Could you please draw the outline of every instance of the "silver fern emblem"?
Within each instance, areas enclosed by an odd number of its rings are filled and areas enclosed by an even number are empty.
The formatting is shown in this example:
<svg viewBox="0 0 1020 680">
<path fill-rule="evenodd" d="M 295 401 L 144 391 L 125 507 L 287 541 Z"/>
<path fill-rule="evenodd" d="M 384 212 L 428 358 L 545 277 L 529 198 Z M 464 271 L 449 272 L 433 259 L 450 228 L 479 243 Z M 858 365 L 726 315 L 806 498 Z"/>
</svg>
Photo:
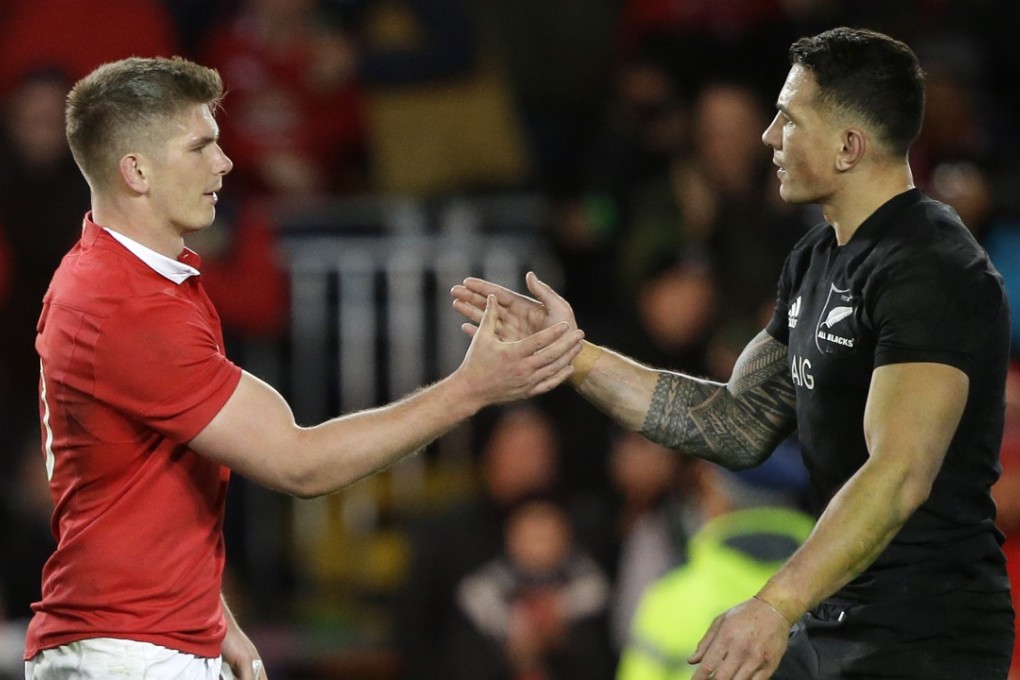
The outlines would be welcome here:
<svg viewBox="0 0 1020 680">
<path fill-rule="evenodd" d="M 824 326 L 830 328 L 838 322 L 853 313 L 853 307 L 845 306 L 840 306 L 830 310 L 825 320 L 822 324 Z"/>
</svg>

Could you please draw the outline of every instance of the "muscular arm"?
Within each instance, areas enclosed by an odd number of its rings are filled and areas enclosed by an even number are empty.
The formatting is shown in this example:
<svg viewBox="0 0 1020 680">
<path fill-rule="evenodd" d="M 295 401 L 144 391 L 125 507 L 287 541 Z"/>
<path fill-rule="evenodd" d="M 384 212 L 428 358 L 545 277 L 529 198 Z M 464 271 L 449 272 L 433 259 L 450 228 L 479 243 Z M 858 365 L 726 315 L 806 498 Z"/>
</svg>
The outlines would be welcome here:
<svg viewBox="0 0 1020 680">
<path fill-rule="evenodd" d="M 880 367 L 874 371 L 863 424 L 870 459 L 853 475 L 829 503 L 808 540 L 762 591 L 762 596 L 792 621 L 862 572 L 879 556 L 913 513 L 927 499 L 966 404 L 969 382 L 967 376 L 957 369 L 943 364 L 908 363 Z"/>
<path fill-rule="evenodd" d="M 659 444 L 736 469 L 752 466 L 771 454 L 777 444 L 794 429 L 795 397 L 785 346 L 763 331 L 747 345 L 736 362 L 730 381 L 724 384 L 648 367 L 611 351 L 586 343 L 574 363 L 577 374 L 570 379 L 580 394 L 627 429 L 638 431 Z M 451 290 L 455 309 L 472 322 L 462 327 L 470 335 L 474 335 L 487 296 L 494 296 L 501 308 L 499 333 L 505 338 L 519 338 L 558 321 L 577 327 L 570 304 L 530 272 L 525 280 L 534 299 L 481 279 L 469 278 Z"/>
<path fill-rule="evenodd" d="M 239 384 L 223 408 L 190 443 L 192 449 L 268 487 L 302 497 L 311 497 L 328 493 L 382 469 L 415 452 L 485 406 L 533 396 L 555 387 L 571 374 L 570 362 L 580 349 L 580 332 L 560 323 L 515 342 L 501 342 L 495 335 L 496 313 L 487 311 L 460 367 L 448 377 L 387 406 L 346 415 L 312 427 L 298 427 L 288 404 L 271 386 L 244 372 Z"/>
<path fill-rule="evenodd" d="M 387 467 L 424 446 L 478 410 L 481 405 L 458 383 L 451 381 L 441 382 L 387 406 L 340 417 L 312 427 L 300 427 L 295 422 L 290 408 L 276 389 L 245 372 L 235 392 L 213 420 L 190 444 L 194 450 L 265 486 L 303 498 L 315 497 L 333 491 Z"/>
<path fill-rule="evenodd" d="M 745 348 L 736 362 L 731 379 L 726 385 L 673 372 L 651 369 L 615 353 L 603 349 L 585 379 L 577 388 L 582 395 L 625 427 L 636 430 L 657 443 L 735 469 L 753 466 L 771 454 L 777 444 L 793 430 L 795 395 L 788 368 L 786 347 L 762 331 Z M 594 351 L 591 345 L 585 351 Z"/>
<path fill-rule="evenodd" d="M 693 679 L 749 677 L 770 677 L 786 648 L 791 623 L 855 577 L 874 562 L 913 513 L 927 499 L 966 404 L 969 383 L 967 376 L 956 368 L 940 364 L 914 363 L 879 367 L 873 373 L 863 425 L 870 458 L 848 481 L 830 502 L 807 540 L 755 597 L 718 616 L 688 662 L 700 665 Z"/>
</svg>

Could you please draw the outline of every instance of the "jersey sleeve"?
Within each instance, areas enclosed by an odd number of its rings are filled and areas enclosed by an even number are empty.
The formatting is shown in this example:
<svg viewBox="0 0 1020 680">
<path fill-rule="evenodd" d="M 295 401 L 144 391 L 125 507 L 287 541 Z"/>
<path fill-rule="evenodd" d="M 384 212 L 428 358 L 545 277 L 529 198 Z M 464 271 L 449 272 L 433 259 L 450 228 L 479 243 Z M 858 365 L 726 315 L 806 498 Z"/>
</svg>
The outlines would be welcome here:
<svg viewBox="0 0 1020 680">
<path fill-rule="evenodd" d="M 771 337 L 785 345 L 789 345 L 789 298 L 792 287 L 791 256 L 787 259 L 777 284 L 776 302 L 772 316 L 766 327 L 766 331 Z"/>
<path fill-rule="evenodd" d="M 876 289 L 870 311 L 877 337 L 874 366 L 912 362 L 928 362 L 948 364 L 969 373 L 978 346 L 1004 302 L 1001 290 L 992 272 L 982 267 L 963 266 L 946 257 L 917 257 L 910 261 L 900 261 Z"/>
<path fill-rule="evenodd" d="M 166 295 L 127 299 L 114 314 L 105 320 L 100 340 L 96 346 L 96 397 L 174 441 L 185 443 L 194 438 L 215 416 L 233 393 L 240 379 L 242 370 L 225 357 L 210 323 L 201 310 L 186 300 Z"/>
</svg>

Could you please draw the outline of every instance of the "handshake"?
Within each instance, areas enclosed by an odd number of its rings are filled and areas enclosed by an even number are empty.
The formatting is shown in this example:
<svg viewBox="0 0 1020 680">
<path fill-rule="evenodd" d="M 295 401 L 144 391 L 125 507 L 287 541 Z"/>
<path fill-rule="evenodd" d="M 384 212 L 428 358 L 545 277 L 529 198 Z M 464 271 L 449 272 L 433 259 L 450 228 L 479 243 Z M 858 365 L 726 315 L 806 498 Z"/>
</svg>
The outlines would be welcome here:
<svg viewBox="0 0 1020 680">
<path fill-rule="evenodd" d="M 579 330 L 570 304 L 530 271 L 525 279 L 527 287 L 534 297 L 524 295 L 482 279 L 470 278 L 452 288 L 453 307 L 468 320 L 461 327 L 473 339 L 458 373 L 470 377 L 470 383 L 483 392 L 481 405 L 495 404 L 538 395 L 554 388 L 569 378 L 577 385 L 587 373 L 600 351 L 593 346 L 582 343 L 583 332 Z"/>
</svg>

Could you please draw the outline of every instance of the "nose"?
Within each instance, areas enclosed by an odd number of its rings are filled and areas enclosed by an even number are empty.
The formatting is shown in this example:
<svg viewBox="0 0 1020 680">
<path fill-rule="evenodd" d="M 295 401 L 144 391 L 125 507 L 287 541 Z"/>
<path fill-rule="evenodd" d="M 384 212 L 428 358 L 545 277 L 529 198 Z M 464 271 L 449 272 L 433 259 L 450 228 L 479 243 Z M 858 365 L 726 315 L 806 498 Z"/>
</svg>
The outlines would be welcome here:
<svg viewBox="0 0 1020 680">
<path fill-rule="evenodd" d="M 778 135 L 780 115 L 777 113 L 770 124 L 763 132 L 761 137 L 763 144 L 777 150 L 779 146 L 779 133 Z"/>
<path fill-rule="evenodd" d="M 217 174 L 224 175 L 228 174 L 232 169 L 234 165 L 232 161 L 217 144 L 218 157 L 217 166 Z"/>
</svg>

